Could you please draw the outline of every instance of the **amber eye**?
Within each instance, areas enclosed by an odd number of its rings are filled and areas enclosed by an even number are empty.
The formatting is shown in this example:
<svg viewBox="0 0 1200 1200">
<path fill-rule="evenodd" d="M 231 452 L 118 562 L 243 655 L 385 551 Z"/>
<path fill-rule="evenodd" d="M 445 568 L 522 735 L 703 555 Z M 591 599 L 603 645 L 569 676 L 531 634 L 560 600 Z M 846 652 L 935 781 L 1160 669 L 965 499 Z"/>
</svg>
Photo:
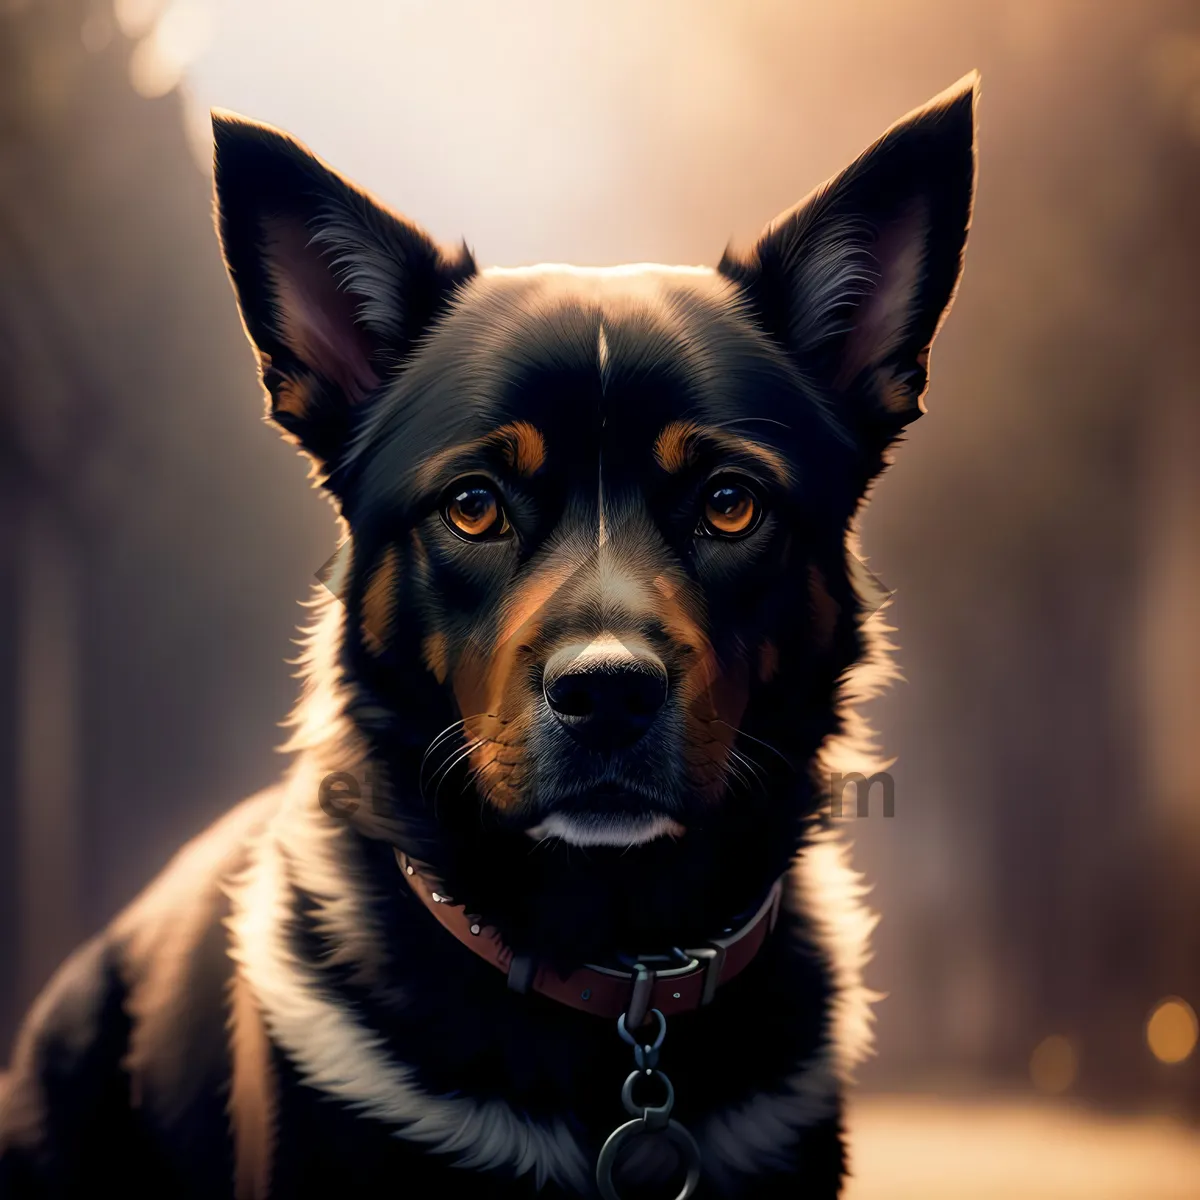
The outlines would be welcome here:
<svg viewBox="0 0 1200 1200">
<path fill-rule="evenodd" d="M 495 490 L 484 480 L 469 480 L 454 485 L 450 488 L 443 506 L 443 516 L 454 532 L 470 540 L 484 540 L 503 536 L 509 532 L 510 526 L 503 507 Z"/>
<path fill-rule="evenodd" d="M 707 488 L 698 532 L 704 535 L 729 538 L 743 536 L 751 532 L 758 524 L 761 514 L 761 507 L 754 493 L 741 481 L 730 478 L 713 480 Z"/>
</svg>

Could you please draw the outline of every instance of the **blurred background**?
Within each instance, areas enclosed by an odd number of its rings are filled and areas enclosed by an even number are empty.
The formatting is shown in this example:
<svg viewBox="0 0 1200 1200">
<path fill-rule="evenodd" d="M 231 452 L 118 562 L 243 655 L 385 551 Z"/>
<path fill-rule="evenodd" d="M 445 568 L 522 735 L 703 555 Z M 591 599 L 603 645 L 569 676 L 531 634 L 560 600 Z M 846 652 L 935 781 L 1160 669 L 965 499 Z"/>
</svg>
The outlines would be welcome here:
<svg viewBox="0 0 1200 1200">
<path fill-rule="evenodd" d="M 60 957 L 124 905 L 183 840 L 280 770 L 278 723 L 294 699 L 290 642 L 312 579 L 335 545 L 332 511 L 306 487 L 306 465 L 261 423 L 261 400 L 211 228 L 207 107 L 224 106 L 287 128 L 335 165 L 448 242 L 466 236 L 481 263 L 661 261 L 710 264 L 843 165 L 896 118 L 977 66 L 982 72 L 979 196 L 963 288 L 936 348 L 929 404 L 864 521 L 864 552 L 890 588 L 905 681 L 868 712 L 896 764 L 896 815 L 851 821 L 856 857 L 883 917 L 868 981 L 879 991 L 878 1046 L 852 1110 L 856 1200 L 949 1197 L 1158 1200 L 1200 1196 L 1200 619 L 1200 338 L 1200 4 L 1170 0 L 676 0 L 573 3 L 467 0 L 0 0 L 0 996 L 0 1048 Z"/>
</svg>

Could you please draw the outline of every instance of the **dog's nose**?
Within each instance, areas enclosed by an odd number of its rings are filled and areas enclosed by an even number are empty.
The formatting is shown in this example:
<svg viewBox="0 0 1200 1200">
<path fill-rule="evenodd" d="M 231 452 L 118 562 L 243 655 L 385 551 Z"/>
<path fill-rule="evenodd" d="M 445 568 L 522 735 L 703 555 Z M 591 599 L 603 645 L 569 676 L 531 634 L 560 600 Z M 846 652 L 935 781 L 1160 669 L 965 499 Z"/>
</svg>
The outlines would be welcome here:
<svg viewBox="0 0 1200 1200">
<path fill-rule="evenodd" d="M 615 750 L 634 744 L 650 727 L 668 695 L 668 676 L 664 664 L 648 647 L 607 637 L 585 644 L 565 645 L 548 659 L 544 672 L 545 699 L 560 722 L 590 749 Z"/>
</svg>

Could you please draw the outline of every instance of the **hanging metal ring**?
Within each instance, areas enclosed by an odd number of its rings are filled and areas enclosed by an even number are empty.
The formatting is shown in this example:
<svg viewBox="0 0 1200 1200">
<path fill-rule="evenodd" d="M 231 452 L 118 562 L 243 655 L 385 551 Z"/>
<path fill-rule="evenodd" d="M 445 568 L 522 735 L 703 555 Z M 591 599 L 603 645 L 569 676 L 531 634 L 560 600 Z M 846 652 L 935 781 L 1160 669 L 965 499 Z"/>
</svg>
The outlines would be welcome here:
<svg viewBox="0 0 1200 1200">
<path fill-rule="evenodd" d="M 622 1104 L 634 1119 L 618 1127 L 605 1141 L 597 1161 L 596 1178 L 603 1200 L 621 1200 L 613 1179 L 613 1170 L 622 1147 L 631 1138 L 640 1134 L 660 1134 L 674 1145 L 685 1165 L 686 1173 L 684 1184 L 674 1200 L 687 1200 L 696 1190 L 701 1176 L 701 1158 L 699 1148 L 691 1134 L 669 1116 L 674 1104 L 675 1094 L 669 1078 L 658 1070 L 632 1071 L 623 1084 L 621 1095 Z M 663 1102 L 658 1105 L 639 1105 L 632 1094 L 638 1081 L 652 1079 L 663 1088 Z"/>
<path fill-rule="evenodd" d="M 690 1133 L 675 1120 L 669 1120 L 658 1130 L 649 1130 L 645 1117 L 637 1117 L 614 1130 L 605 1141 L 597 1161 L 596 1182 L 603 1200 L 622 1200 L 613 1180 L 613 1170 L 622 1147 L 632 1137 L 645 1132 L 655 1132 L 665 1137 L 675 1146 L 686 1166 L 685 1180 L 674 1200 L 688 1200 L 697 1189 L 701 1175 L 701 1159 L 699 1147 Z"/>
</svg>

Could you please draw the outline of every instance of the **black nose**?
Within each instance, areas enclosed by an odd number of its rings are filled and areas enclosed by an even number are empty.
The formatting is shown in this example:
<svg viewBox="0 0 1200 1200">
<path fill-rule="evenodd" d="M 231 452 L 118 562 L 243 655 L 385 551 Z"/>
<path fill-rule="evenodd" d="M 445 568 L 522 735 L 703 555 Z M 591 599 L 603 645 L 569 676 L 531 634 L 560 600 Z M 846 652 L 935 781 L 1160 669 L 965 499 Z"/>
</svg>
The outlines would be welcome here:
<svg viewBox="0 0 1200 1200">
<path fill-rule="evenodd" d="M 544 689 L 547 702 L 560 722 L 590 749 L 615 750 L 634 744 L 650 727 L 668 695 L 668 676 L 662 661 L 647 648 L 609 638 L 587 644 L 562 647 L 549 658 L 544 671 Z"/>
</svg>

